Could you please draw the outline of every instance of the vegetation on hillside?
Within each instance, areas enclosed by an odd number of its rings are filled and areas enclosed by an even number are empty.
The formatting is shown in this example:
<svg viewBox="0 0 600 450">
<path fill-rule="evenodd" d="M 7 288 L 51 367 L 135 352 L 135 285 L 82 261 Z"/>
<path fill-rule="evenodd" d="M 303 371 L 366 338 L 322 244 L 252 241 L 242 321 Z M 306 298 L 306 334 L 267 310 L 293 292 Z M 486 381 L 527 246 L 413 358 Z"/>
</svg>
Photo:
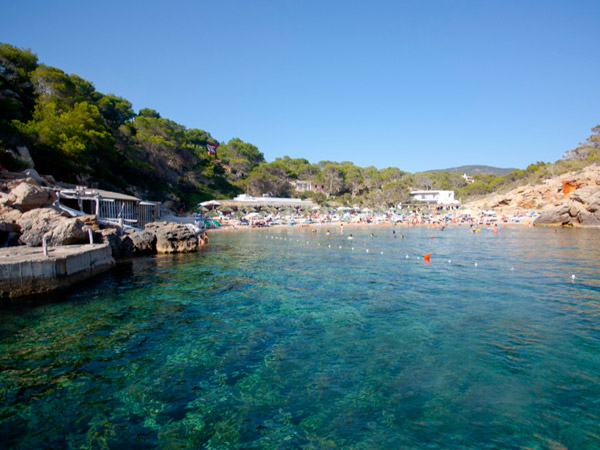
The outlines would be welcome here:
<svg viewBox="0 0 600 450">
<path fill-rule="evenodd" d="M 225 198 L 244 192 L 254 195 L 290 196 L 297 195 L 317 201 L 348 205 L 392 206 L 408 200 L 410 191 L 416 189 L 440 189 L 455 190 L 457 198 L 467 199 L 497 191 L 507 190 L 521 184 L 538 182 L 546 178 L 600 161 L 600 126 L 593 129 L 593 133 L 587 140 L 556 163 L 537 162 L 522 170 L 517 169 L 505 174 L 488 170 L 471 173 L 476 181 L 469 185 L 462 177 L 463 170 L 451 169 L 410 174 L 394 167 L 379 169 L 372 166 L 360 167 L 350 162 L 323 161 L 312 163 L 303 158 L 280 157 L 268 163 L 257 147 L 238 138 L 219 143 L 218 158 L 207 154 L 206 144 L 218 142 L 207 131 L 186 127 L 163 117 L 153 109 L 143 108 L 137 114 L 128 100 L 117 96 L 96 91 L 92 83 L 76 75 L 39 63 L 35 53 L 6 44 L 0 44 L 0 166 L 10 170 L 21 170 L 31 164 L 22 148 L 27 147 L 38 171 L 62 181 L 120 191 L 159 201 L 171 199 L 176 207 L 193 208 L 198 201 L 213 198 Z M 294 181 L 311 181 L 316 190 L 299 193 L 294 191 Z"/>
</svg>

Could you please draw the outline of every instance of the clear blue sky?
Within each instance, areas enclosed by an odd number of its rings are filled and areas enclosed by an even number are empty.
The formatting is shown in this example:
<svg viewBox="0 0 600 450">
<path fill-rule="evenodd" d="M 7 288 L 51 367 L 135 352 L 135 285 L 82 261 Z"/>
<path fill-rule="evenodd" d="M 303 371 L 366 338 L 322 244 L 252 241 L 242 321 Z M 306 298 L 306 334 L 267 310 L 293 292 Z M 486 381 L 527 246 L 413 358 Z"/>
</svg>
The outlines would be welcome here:
<svg viewBox="0 0 600 450">
<path fill-rule="evenodd" d="M 600 1 L 539 0 L 355 1 L 248 0 L 232 1 L 41 1 L 23 0 L 3 2 L 0 41 L 34 50 L 41 62 L 87 78 L 101 91 L 130 99 L 136 110 L 147 106 L 186 126 L 205 129 L 221 142 L 237 136 L 258 146 L 269 161 L 284 155 L 317 160 L 350 160 L 362 166 L 395 166 L 411 171 L 475 164 L 522 168 L 534 161 L 554 161 L 587 137 L 592 127 L 600 123 Z"/>
</svg>

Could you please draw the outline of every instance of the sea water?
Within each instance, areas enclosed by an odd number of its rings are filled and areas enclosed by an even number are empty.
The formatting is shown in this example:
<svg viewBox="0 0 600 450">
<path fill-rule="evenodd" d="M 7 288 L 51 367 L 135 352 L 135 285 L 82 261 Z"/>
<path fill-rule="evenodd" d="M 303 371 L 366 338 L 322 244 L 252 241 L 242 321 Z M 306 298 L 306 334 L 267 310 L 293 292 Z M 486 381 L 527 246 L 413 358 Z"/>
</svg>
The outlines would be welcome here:
<svg viewBox="0 0 600 450">
<path fill-rule="evenodd" d="M 599 230 L 501 229 L 498 235 L 487 229 L 473 235 L 467 228 L 432 229 L 395 227 L 332 229 L 329 237 L 322 226 L 315 235 L 308 229 L 280 229 L 213 234 L 210 247 L 199 254 L 138 259 L 47 302 L 0 310 L 0 448 L 234 448 L 595 449 L 600 448 L 600 251 Z M 431 252 L 429 263 L 422 257 Z"/>
</svg>

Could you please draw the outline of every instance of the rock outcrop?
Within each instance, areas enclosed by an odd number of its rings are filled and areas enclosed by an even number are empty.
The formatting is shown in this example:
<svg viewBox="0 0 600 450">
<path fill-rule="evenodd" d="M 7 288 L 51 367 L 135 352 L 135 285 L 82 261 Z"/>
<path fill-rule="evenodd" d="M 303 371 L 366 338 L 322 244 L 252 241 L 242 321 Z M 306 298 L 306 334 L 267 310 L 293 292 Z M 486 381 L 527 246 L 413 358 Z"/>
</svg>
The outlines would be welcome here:
<svg viewBox="0 0 600 450">
<path fill-rule="evenodd" d="M 76 218 L 68 218 L 63 216 L 58 212 L 51 208 L 42 208 L 29 211 L 25 213 L 18 219 L 16 223 L 20 228 L 22 233 L 19 239 L 19 243 L 30 246 L 41 246 L 44 236 L 48 237 L 48 244 L 51 246 L 81 244 L 89 242 L 88 234 L 84 227 L 84 223 Z"/>
<path fill-rule="evenodd" d="M 115 228 L 110 228 L 101 230 L 100 233 L 102 237 L 102 242 L 110 244 L 113 258 L 120 259 L 131 257 L 133 250 L 133 243 L 128 235 L 120 235 L 119 230 Z"/>
<path fill-rule="evenodd" d="M 38 208 L 49 206 L 56 200 L 56 196 L 51 190 L 43 188 L 32 183 L 36 181 L 30 178 L 30 179 L 21 182 L 7 193 L 0 193 L 0 205 L 9 206 L 22 212 L 26 212 Z"/>
<path fill-rule="evenodd" d="M 543 184 L 532 186 L 523 186 L 504 194 L 495 194 L 473 202 L 468 205 L 473 208 L 500 210 L 503 214 L 518 210 L 522 211 L 535 210 L 541 213 L 534 223 L 540 225 L 587 226 L 595 227 L 600 225 L 600 166 L 592 165 L 579 172 L 566 173 L 545 181 Z"/>
<path fill-rule="evenodd" d="M 181 253 L 196 252 L 198 249 L 198 239 L 196 233 L 186 225 L 178 223 L 166 222 L 154 222 L 146 225 L 146 231 L 153 233 L 156 237 L 156 253 Z"/>
<path fill-rule="evenodd" d="M 155 234 L 149 231 L 143 230 L 144 231 L 135 232 L 129 235 L 129 237 L 133 244 L 133 255 L 156 254 L 156 246 L 157 238 Z"/>
</svg>

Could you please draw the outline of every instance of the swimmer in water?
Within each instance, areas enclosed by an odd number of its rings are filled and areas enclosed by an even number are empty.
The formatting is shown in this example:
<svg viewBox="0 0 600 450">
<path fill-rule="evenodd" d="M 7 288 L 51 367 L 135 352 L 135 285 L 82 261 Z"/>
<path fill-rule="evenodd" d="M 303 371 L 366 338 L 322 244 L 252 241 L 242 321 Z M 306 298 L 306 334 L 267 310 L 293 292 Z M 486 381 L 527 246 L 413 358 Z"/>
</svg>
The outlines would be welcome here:
<svg viewBox="0 0 600 450">
<path fill-rule="evenodd" d="M 349 240 L 353 240 L 354 239 L 352 234 L 350 234 L 347 239 Z"/>
<path fill-rule="evenodd" d="M 498 233 L 498 225 L 496 224 L 494 224 L 493 229 L 493 233 L 496 234 Z"/>
<path fill-rule="evenodd" d="M 396 234 L 395 230 L 393 230 L 392 237 L 395 238 L 397 237 Z"/>
<path fill-rule="evenodd" d="M 314 228 L 312 231 L 313 234 L 316 234 L 317 232 L 316 228 L 315 230 Z"/>
<path fill-rule="evenodd" d="M 328 236 L 330 235 L 330 231 L 328 229 L 326 232 L 327 237 Z"/>
</svg>

